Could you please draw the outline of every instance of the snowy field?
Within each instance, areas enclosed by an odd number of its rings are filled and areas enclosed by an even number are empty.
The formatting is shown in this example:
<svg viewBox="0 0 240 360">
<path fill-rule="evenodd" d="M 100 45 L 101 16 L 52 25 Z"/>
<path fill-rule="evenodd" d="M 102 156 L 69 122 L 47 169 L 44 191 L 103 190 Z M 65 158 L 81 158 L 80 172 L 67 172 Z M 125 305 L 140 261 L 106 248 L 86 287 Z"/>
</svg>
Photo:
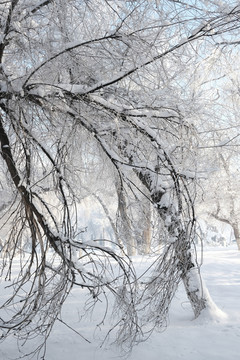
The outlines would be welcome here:
<svg viewBox="0 0 240 360">
<path fill-rule="evenodd" d="M 193 320 L 192 312 L 183 288 L 179 288 L 171 307 L 168 328 L 160 333 L 155 332 L 150 339 L 134 348 L 128 359 L 133 360 L 174 360 L 178 359 L 191 360 L 240 360 L 240 254 L 234 245 L 228 247 L 209 247 L 204 250 L 204 263 L 202 267 L 202 275 L 213 299 L 226 316 L 217 311 L 213 319 L 203 316 L 199 319 Z M 45 360 L 104 360 L 123 359 L 115 347 L 111 346 L 100 348 L 101 330 L 94 327 L 98 321 L 98 316 L 96 312 L 84 322 L 79 322 L 82 312 L 82 305 L 84 301 L 84 294 L 80 293 L 79 289 L 73 291 L 63 309 L 62 318 L 91 342 L 87 342 L 72 330 L 61 323 L 57 322 L 49 338 Z M 15 339 L 9 338 L 8 340 L 0 344 L 0 360 L 15 359 L 31 350 L 30 344 L 17 346 Z M 139 271 L 146 266 L 146 259 L 139 257 L 135 257 L 134 262 Z M 1 283 L 2 288 L 5 283 Z"/>
</svg>

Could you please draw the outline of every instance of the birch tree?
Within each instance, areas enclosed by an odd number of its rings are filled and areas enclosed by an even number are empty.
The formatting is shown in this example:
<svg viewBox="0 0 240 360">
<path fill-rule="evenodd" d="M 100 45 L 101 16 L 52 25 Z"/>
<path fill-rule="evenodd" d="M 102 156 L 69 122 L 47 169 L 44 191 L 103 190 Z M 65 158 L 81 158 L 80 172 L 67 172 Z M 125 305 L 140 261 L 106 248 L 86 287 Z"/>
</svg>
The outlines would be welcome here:
<svg viewBox="0 0 240 360">
<path fill-rule="evenodd" d="M 10 277 L 13 258 L 21 250 L 22 268 L 18 278 L 12 283 L 13 294 L 1 307 L 2 311 L 9 308 L 15 310 L 11 318 L 1 317 L 0 325 L 5 337 L 13 332 L 27 338 L 40 331 L 47 338 L 65 300 L 74 285 L 87 288 L 94 301 L 105 295 L 105 288 L 113 294 L 124 316 L 120 315 L 118 341 L 131 346 L 139 342 L 144 333 L 144 324 L 151 322 L 153 328 L 165 325 L 170 304 L 178 285 L 182 280 L 196 317 L 210 306 L 208 295 L 203 289 L 198 266 L 192 247 L 195 237 L 195 212 L 194 208 L 196 163 L 194 148 L 194 129 L 190 122 L 195 111 L 188 87 L 187 66 L 207 51 L 208 43 L 234 41 L 239 25 L 239 2 L 232 1 L 224 6 L 212 1 L 189 1 L 189 5 L 179 1 L 91 1 L 63 0 L 29 1 L 13 0 L 0 3 L 1 22 L 0 67 L 0 134 L 2 165 L 6 170 L 14 200 L 4 213 L 4 220 L 11 224 L 8 237 L 4 239 L 5 255 L 3 270 L 4 277 Z M 159 219 L 158 235 L 164 245 L 150 280 L 139 287 L 130 261 L 111 249 L 102 247 L 96 242 L 81 243 L 75 205 L 80 190 L 75 181 L 79 170 L 74 147 L 79 141 L 92 145 L 91 150 L 104 164 L 113 177 L 117 176 L 122 194 L 134 194 L 136 202 L 143 195 L 155 210 Z M 147 317 L 140 318 L 142 306 L 149 308 Z M 113 270 L 110 259 L 120 267 L 118 274 Z M 122 211 L 119 216 L 126 222 L 125 215 Z M 75 253 L 82 250 L 80 259 Z"/>
</svg>

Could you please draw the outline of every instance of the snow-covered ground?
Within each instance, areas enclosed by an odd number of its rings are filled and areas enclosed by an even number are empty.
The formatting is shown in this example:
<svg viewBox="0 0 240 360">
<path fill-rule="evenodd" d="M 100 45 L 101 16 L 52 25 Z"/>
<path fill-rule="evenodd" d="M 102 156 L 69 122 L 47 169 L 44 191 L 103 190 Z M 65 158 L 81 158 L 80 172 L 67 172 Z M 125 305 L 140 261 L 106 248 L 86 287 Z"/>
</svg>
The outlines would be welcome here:
<svg viewBox="0 0 240 360">
<path fill-rule="evenodd" d="M 228 316 L 223 316 L 219 312 L 213 319 L 203 316 L 199 319 L 193 320 L 192 312 L 183 288 L 180 286 L 171 307 L 169 318 L 169 324 L 166 330 L 160 333 L 155 332 L 149 340 L 136 346 L 129 356 L 129 360 L 174 360 L 178 359 L 191 360 L 238 360 L 240 356 L 240 255 L 235 246 L 206 248 L 204 252 L 204 262 L 202 268 L 202 275 L 213 299 L 219 307 Z M 121 354 L 112 346 L 103 349 L 99 347 L 100 342 L 101 330 L 96 330 L 95 326 L 98 320 L 98 313 L 94 314 L 92 318 L 79 322 L 84 301 L 84 295 L 76 288 L 69 297 L 63 309 L 62 319 L 92 342 L 89 343 L 63 324 L 57 322 L 48 340 L 47 350 L 45 360 L 106 360 L 121 359 Z M 14 339 L 11 338 L 0 344 L 0 360 L 6 360 L 13 359 L 19 356 L 19 351 Z M 134 257 L 135 266 L 140 270 L 146 266 L 146 258 Z M 23 355 L 30 350 L 30 344 L 18 347 Z"/>
</svg>

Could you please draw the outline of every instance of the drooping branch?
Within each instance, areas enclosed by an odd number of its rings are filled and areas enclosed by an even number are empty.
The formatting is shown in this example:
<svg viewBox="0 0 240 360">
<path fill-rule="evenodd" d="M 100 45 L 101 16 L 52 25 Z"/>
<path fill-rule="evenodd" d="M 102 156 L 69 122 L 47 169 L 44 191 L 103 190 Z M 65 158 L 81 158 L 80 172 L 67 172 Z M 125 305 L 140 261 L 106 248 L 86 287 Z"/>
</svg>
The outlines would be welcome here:
<svg viewBox="0 0 240 360">
<path fill-rule="evenodd" d="M 30 257 L 23 261 L 26 262 L 12 286 L 13 296 L 5 303 L 0 305 L 2 309 L 10 308 L 19 303 L 19 312 L 7 321 L 0 320 L 0 327 L 6 330 L 6 335 L 12 331 L 18 332 L 24 339 L 39 331 L 47 337 L 55 321 L 58 317 L 62 305 L 69 293 L 73 285 L 88 289 L 94 305 L 105 292 L 104 288 L 108 289 L 118 300 L 125 301 L 122 293 L 116 290 L 119 285 L 121 289 L 128 288 L 131 304 L 125 303 L 126 308 L 131 307 L 131 317 L 135 319 L 135 323 L 130 325 L 138 327 L 134 313 L 134 300 L 135 274 L 130 262 L 127 257 L 123 258 L 116 253 L 112 249 L 103 247 L 96 242 L 84 243 L 76 238 L 71 238 L 70 234 L 62 234 L 53 230 L 48 220 L 37 204 L 40 196 L 31 191 L 31 182 L 27 188 L 21 180 L 17 166 L 13 156 L 10 142 L 1 117 L 0 128 L 1 154 L 16 188 L 20 195 L 22 206 L 20 207 L 21 213 L 19 217 L 22 221 L 18 230 L 16 225 L 17 234 L 12 233 L 11 237 L 16 241 L 15 249 L 23 231 L 29 232 L 31 240 L 31 248 Z M 54 257 L 50 262 L 47 258 L 49 245 L 60 260 L 60 264 L 56 267 Z M 31 284 L 28 294 L 23 301 L 16 299 L 23 290 L 27 282 Z M 118 266 L 119 270 L 116 275 L 116 268 L 111 265 L 112 260 Z M 82 253 L 81 258 L 76 257 L 79 249 Z M 45 315 L 39 319 L 39 313 L 43 314 L 43 310 Z M 108 274 L 107 278 L 105 274 L 106 267 Z M 54 160 L 49 154 L 48 159 Z M 68 206 L 63 200 L 63 206 Z M 125 326 L 125 319 L 121 326 Z M 40 254 L 37 250 L 40 245 Z M 42 207 L 46 209 L 46 204 Z M 35 143 L 39 145 L 39 141 Z M 12 260 L 11 256 L 10 268 Z"/>
</svg>

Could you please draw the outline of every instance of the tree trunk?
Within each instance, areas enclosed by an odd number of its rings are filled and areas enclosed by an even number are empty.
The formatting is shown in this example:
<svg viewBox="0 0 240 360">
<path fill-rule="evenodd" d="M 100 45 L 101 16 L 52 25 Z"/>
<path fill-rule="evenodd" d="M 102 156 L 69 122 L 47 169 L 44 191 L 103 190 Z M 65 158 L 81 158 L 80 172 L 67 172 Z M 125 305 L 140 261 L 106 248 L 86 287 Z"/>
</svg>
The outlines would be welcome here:
<svg viewBox="0 0 240 360">
<path fill-rule="evenodd" d="M 144 240 L 143 247 L 143 252 L 144 254 L 148 254 L 150 253 L 151 243 L 151 216 L 149 213 L 149 218 L 147 220 L 145 225 L 146 225 L 143 231 L 143 242 Z"/>
<path fill-rule="evenodd" d="M 152 227 L 151 220 L 152 216 L 151 209 L 151 205 L 149 201 L 145 199 L 143 199 L 144 204 L 143 221 L 143 233 L 142 231 L 143 244 L 142 248 L 143 254 L 149 254 L 151 249 L 152 231 Z"/>
<path fill-rule="evenodd" d="M 134 235 L 132 231 L 131 226 L 130 219 L 127 212 L 127 205 L 125 196 L 124 191 L 121 185 L 117 183 L 116 185 L 118 197 L 118 201 L 119 221 L 119 230 L 116 232 L 120 233 L 120 234 L 119 238 L 124 239 L 124 241 L 127 251 L 128 256 L 132 256 L 136 255 L 136 247 Z"/>
<path fill-rule="evenodd" d="M 192 267 L 185 272 L 182 276 L 183 283 L 186 291 L 187 296 L 189 300 L 194 313 L 196 319 L 200 315 L 202 311 L 202 310 L 206 309 L 208 305 L 208 299 L 205 293 L 204 294 L 204 289 L 202 285 L 202 282 L 199 270 L 193 263 L 191 263 Z"/>
<path fill-rule="evenodd" d="M 185 232 L 182 232 L 182 235 L 176 243 L 176 247 L 180 248 L 176 250 L 177 264 L 179 268 L 181 276 L 186 292 L 189 301 L 193 310 L 195 318 L 199 316 L 203 310 L 210 306 L 210 297 L 207 291 L 203 286 L 199 267 L 196 263 L 191 253 L 191 244 Z"/>
<path fill-rule="evenodd" d="M 203 310 L 210 306 L 209 299 L 205 291 L 203 291 L 202 282 L 198 266 L 196 265 L 191 253 L 191 242 L 195 232 L 195 217 L 189 218 L 189 223 L 190 231 L 184 224 L 181 218 L 181 212 L 175 208 L 172 202 L 163 201 L 167 194 L 167 193 L 162 190 L 153 191 L 151 188 L 151 177 L 145 174 L 139 172 L 139 178 L 151 193 L 151 198 L 157 207 L 158 213 L 165 225 L 165 227 L 168 233 L 168 237 L 174 249 L 173 262 L 175 263 L 170 266 L 176 266 L 179 270 L 180 276 L 184 284 L 187 295 L 192 307 L 195 317 L 198 317 Z"/>
<path fill-rule="evenodd" d="M 231 225 L 233 229 L 234 235 L 238 248 L 239 251 L 240 249 L 240 235 L 239 226 L 237 222 L 236 223 L 232 223 L 229 225 Z"/>
</svg>

